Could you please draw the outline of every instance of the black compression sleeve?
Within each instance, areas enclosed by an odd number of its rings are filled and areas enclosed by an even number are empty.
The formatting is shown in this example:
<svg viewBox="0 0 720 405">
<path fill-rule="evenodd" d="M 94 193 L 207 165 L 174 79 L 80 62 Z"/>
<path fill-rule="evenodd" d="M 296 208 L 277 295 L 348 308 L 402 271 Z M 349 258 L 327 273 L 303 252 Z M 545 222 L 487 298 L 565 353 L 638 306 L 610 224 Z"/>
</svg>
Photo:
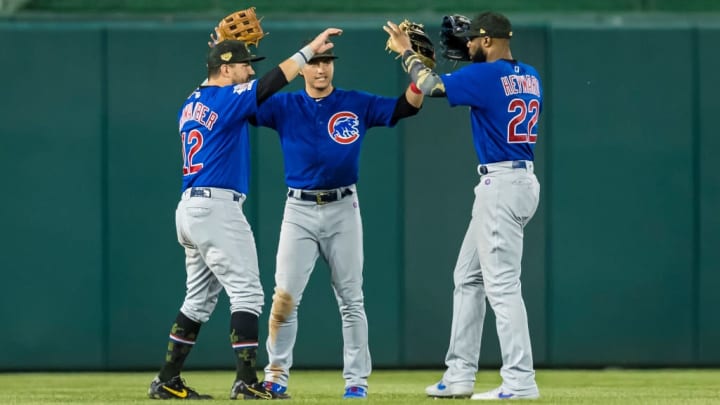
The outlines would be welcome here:
<svg viewBox="0 0 720 405">
<path fill-rule="evenodd" d="M 257 104 L 259 105 L 283 87 L 288 84 L 288 82 L 279 66 L 277 66 L 267 73 L 258 80 L 258 87 L 256 92 L 257 98 Z"/>
<path fill-rule="evenodd" d="M 403 95 L 398 98 L 392 117 L 391 121 L 393 125 L 398 121 L 403 118 L 409 117 L 415 115 L 419 112 L 420 108 L 417 108 L 411 105 L 406 98 L 404 92 Z"/>
</svg>

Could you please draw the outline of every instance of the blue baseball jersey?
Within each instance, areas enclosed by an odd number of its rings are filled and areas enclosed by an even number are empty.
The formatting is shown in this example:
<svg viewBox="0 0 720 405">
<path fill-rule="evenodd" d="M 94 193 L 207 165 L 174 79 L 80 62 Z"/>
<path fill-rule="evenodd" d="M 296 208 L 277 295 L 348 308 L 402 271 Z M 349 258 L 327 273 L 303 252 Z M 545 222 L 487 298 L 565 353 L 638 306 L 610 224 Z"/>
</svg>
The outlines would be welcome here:
<svg viewBox="0 0 720 405">
<path fill-rule="evenodd" d="M 279 135 L 284 158 L 286 184 L 293 188 L 313 190 L 331 189 L 354 184 L 358 181 L 360 149 L 367 129 L 377 126 L 393 127 L 392 117 L 398 98 L 382 97 L 359 91 L 347 91 L 336 88 L 330 95 L 318 101 L 310 97 L 304 90 L 291 93 L 276 93 L 258 107 L 257 125 L 275 129 Z"/>
<path fill-rule="evenodd" d="M 248 119 L 257 112 L 256 92 L 257 80 L 246 83 L 221 87 L 215 86 L 203 86 L 195 90 L 185 102 L 179 112 L 179 130 L 182 144 L 183 166 L 183 178 L 182 191 L 190 187 L 214 187 L 230 189 L 247 195 L 249 187 L 250 163 L 249 132 Z"/>
<path fill-rule="evenodd" d="M 490 63 L 473 63 L 455 71 L 441 76 L 446 92 L 447 98 L 451 106 L 462 105 L 470 106 L 473 140 L 479 162 L 483 164 L 513 160 L 534 160 L 534 148 L 537 138 L 538 122 L 542 106 L 542 90 L 539 75 L 533 67 L 519 62 L 501 59 Z"/>
</svg>

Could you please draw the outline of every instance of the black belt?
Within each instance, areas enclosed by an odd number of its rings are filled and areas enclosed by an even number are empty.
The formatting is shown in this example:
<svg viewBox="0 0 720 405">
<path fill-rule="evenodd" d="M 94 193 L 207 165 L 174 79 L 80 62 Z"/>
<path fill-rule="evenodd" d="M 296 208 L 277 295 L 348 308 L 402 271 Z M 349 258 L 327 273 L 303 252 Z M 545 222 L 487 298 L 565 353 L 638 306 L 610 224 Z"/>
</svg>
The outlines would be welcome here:
<svg viewBox="0 0 720 405">
<path fill-rule="evenodd" d="M 197 197 L 212 198 L 212 191 L 210 188 L 198 187 L 192 187 L 190 190 L 190 197 Z M 244 195 L 233 193 L 232 200 L 236 202 L 241 200 Z"/>
<path fill-rule="evenodd" d="M 514 169 L 523 168 L 523 169 L 527 167 L 526 162 L 527 161 L 521 160 L 517 161 L 512 161 L 512 168 Z M 489 170 L 487 166 L 483 165 L 481 165 L 479 171 L 481 175 L 483 175 L 488 174 Z"/>
<path fill-rule="evenodd" d="M 300 191 L 297 196 L 295 190 L 288 190 L 288 197 L 298 198 L 302 200 L 315 202 L 320 205 L 336 201 L 354 193 L 350 188 L 344 188 L 339 190 L 338 189 L 325 191 L 314 191 L 310 192 L 306 191 Z"/>
</svg>

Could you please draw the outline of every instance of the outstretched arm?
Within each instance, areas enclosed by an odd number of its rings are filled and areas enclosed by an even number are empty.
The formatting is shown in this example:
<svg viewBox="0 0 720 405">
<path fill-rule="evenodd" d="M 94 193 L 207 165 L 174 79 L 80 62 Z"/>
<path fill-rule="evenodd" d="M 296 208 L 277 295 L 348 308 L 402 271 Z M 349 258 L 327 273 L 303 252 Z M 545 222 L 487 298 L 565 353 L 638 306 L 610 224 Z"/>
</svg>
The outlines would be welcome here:
<svg viewBox="0 0 720 405">
<path fill-rule="evenodd" d="M 389 44 L 391 49 L 402 56 L 402 64 L 405 71 L 409 73 L 411 79 L 421 91 L 425 95 L 432 97 L 442 97 L 446 96 L 444 84 L 438 74 L 423 64 L 419 55 L 412 50 L 410 39 L 408 34 L 391 21 L 388 21 L 382 29 L 389 34 L 390 38 Z"/>
<path fill-rule="evenodd" d="M 320 53 L 332 48 L 335 45 L 329 41 L 330 36 L 342 35 L 342 30 L 337 28 L 327 28 L 315 38 L 307 45 L 264 75 L 258 80 L 257 97 L 258 104 L 260 104 L 295 78 L 306 63 L 316 53 Z M 223 39 L 218 26 L 215 26 L 215 34 L 210 35 L 211 41 L 208 42 L 209 47 L 213 47 Z M 201 84 L 202 85 L 207 84 L 207 79 Z"/>
</svg>

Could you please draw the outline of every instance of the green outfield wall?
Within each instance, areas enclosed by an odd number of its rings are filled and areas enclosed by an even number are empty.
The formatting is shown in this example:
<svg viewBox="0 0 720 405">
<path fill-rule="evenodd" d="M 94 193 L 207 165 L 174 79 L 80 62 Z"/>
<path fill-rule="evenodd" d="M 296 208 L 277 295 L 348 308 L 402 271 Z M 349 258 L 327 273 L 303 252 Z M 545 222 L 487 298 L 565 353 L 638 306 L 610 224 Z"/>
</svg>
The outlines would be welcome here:
<svg viewBox="0 0 720 405">
<path fill-rule="evenodd" d="M 539 210 L 527 229 L 522 281 L 537 367 L 668 366 L 720 366 L 720 289 L 720 138 L 717 127 L 720 81 L 720 19 L 708 17 L 697 20 L 635 17 L 621 20 L 598 18 L 516 23 L 513 56 L 537 67 L 544 81 L 545 99 L 535 162 L 542 189 Z M 0 22 L 2 92 L 0 160 L 6 169 L 0 214 L 2 263 L 0 370 L 120 370 L 157 369 L 163 360 L 168 332 L 184 296 L 184 254 L 175 237 L 174 212 L 181 187 L 177 111 L 183 100 L 204 78 L 206 43 L 213 21 L 34 21 Z M 442 367 L 449 336 L 452 310 L 452 269 L 469 220 L 477 176 L 467 108 L 450 108 L 445 99 L 427 99 L 421 113 L 391 128 L 370 129 L 362 152 L 359 191 L 365 235 L 365 291 L 373 360 L 375 367 Z M 268 58 L 255 66 L 259 74 L 267 71 L 328 24 L 343 27 L 346 33 L 337 40 L 335 87 L 364 90 L 387 96 L 399 96 L 409 82 L 398 61 L 384 51 L 383 18 L 358 21 L 265 22 L 269 35 L 257 51 Z M 285 197 L 282 157 L 277 136 L 269 129 L 252 129 L 252 189 L 245 207 L 256 237 L 266 304 L 261 321 L 261 339 L 266 336 L 278 236 Z M 342 355 L 340 319 L 325 263 L 318 263 L 300 309 L 295 365 L 302 368 L 341 367 Z M 188 368 L 234 368 L 228 336 L 228 300 L 223 297 L 187 363 Z M 492 314 L 487 318 L 481 365 L 495 368 L 500 358 Z M 449 73 L 454 65 L 441 62 L 437 70 Z M 434 26 L 440 18 L 425 16 L 427 26 Z M 288 89 L 301 89 L 299 78 Z"/>
</svg>

